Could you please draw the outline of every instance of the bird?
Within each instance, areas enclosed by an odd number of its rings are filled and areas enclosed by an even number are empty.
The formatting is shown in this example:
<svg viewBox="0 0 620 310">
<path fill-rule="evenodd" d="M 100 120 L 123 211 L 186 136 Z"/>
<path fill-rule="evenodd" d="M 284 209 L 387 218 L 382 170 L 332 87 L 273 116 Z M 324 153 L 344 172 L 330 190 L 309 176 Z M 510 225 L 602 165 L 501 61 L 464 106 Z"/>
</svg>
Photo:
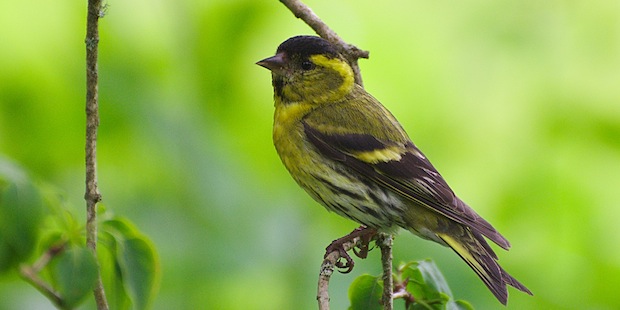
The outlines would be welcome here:
<svg viewBox="0 0 620 310">
<path fill-rule="evenodd" d="M 429 160 L 412 141 L 392 113 L 362 87 L 355 83 L 354 73 L 350 64 L 335 45 L 317 36 L 302 35 L 289 38 L 279 45 L 274 55 L 255 63 L 271 71 L 275 110 L 272 136 L 275 148 L 283 164 L 297 184 L 326 209 L 376 231 L 391 233 L 402 228 L 420 237 L 449 247 L 463 259 L 502 304 L 506 305 L 508 297 L 507 284 L 532 296 L 531 291 L 504 270 L 497 261 L 498 257 L 485 238 L 489 239 L 503 249 L 508 250 L 511 244 L 498 231 L 457 196 Z"/>
</svg>

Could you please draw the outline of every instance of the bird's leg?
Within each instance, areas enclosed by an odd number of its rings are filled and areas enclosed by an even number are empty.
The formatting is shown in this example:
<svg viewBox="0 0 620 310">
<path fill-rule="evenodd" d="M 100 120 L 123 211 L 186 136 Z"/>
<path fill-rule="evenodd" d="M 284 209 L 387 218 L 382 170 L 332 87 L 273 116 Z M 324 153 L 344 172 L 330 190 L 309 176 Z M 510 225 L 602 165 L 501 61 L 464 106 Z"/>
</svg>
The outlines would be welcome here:
<svg viewBox="0 0 620 310">
<path fill-rule="evenodd" d="M 352 249 L 356 256 L 363 259 L 367 258 L 368 253 L 370 249 L 369 248 L 370 241 L 377 236 L 377 231 L 376 229 L 364 227 L 365 230 L 359 235 L 360 239 L 356 246 L 359 248 L 359 252 L 355 247 Z M 357 228 L 356 230 L 360 229 L 364 226 Z"/>
<path fill-rule="evenodd" d="M 349 273 L 353 268 L 354 262 L 350 255 L 347 252 L 348 249 L 345 249 L 345 244 L 348 243 L 354 242 L 356 238 L 359 238 L 349 249 L 352 248 L 355 255 L 363 259 L 366 258 L 369 250 L 369 243 L 377 233 L 376 229 L 367 227 L 362 225 L 343 237 L 335 240 L 326 248 L 325 259 L 331 252 L 338 252 L 340 257 L 345 259 L 347 262 L 341 262 L 340 259 L 335 263 L 335 266 L 342 269 L 346 269 L 341 273 Z M 354 248 L 358 246 L 359 252 Z"/>
</svg>

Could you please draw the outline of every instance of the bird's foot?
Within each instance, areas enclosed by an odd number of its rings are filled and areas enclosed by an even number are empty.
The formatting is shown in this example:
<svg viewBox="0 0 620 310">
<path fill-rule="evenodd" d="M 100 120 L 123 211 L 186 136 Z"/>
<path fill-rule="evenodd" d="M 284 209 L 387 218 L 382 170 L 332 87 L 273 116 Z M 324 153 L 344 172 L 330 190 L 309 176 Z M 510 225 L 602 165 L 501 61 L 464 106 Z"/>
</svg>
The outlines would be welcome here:
<svg viewBox="0 0 620 310">
<path fill-rule="evenodd" d="M 356 243 L 348 247 L 353 249 L 353 251 L 357 257 L 364 259 L 367 257 L 369 250 L 369 243 L 377 233 L 376 229 L 364 226 L 360 226 L 345 236 L 335 240 L 326 248 L 325 259 L 331 253 L 338 252 L 339 257 L 335 264 L 336 267 L 344 270 L 338 270 L 342 273 L 349 273 L 354 268 L 354 262 L 350 255 L 347 253 L 347 249 L 345 249 L 345 244 L 353 242 L 357 238 L 359 238 Z M 344 258 L 345 262 L 340 259 Z M 355 248 L 359 248 L 359 251 Z"/>
</svg>

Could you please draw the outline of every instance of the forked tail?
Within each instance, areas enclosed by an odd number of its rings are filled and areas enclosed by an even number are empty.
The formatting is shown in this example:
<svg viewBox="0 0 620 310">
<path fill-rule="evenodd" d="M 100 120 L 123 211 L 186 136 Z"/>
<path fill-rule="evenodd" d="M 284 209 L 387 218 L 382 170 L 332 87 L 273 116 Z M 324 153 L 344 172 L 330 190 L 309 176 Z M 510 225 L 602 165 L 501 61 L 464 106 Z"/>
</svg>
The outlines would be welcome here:
<svg viewBox="0 0 620 310">
<path fill-rule="evenodd" d="M 496 255 L 490 247 L 482 235 L 466 228 L 459 231 L 464 235 L 455 236 L 445 233 L 437 233 L 437 236 L 445 242 L 450 247 L 472 268 L 485 284 L 502 304 L 506 305 L 508 296 L 507 288 L 507 284 L 531 295 L 533 294 L 522 284 L 510 275 L 498 264 Z"/>
</svg>

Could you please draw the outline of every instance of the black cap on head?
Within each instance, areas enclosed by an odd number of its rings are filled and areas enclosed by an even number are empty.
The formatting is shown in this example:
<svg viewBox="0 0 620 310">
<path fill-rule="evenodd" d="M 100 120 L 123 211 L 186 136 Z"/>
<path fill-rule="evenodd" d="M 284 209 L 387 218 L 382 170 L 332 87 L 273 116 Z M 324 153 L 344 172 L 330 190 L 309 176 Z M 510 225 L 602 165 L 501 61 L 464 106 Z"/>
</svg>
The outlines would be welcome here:
<svg viewBox="0 0 620 310">
<path fill-rule="evenodd" d="M 283 52 L 289 55 L 299 55 L 303 58 L 306 58 L 311 55 L 323 54 L 332 57 L 336 57 L 339 53 L 331 43 L 324 39 L 316 36 L 296 36 L 288 39 L 279 46 L 276 53 L 281 53 Z"/>
</svg>

